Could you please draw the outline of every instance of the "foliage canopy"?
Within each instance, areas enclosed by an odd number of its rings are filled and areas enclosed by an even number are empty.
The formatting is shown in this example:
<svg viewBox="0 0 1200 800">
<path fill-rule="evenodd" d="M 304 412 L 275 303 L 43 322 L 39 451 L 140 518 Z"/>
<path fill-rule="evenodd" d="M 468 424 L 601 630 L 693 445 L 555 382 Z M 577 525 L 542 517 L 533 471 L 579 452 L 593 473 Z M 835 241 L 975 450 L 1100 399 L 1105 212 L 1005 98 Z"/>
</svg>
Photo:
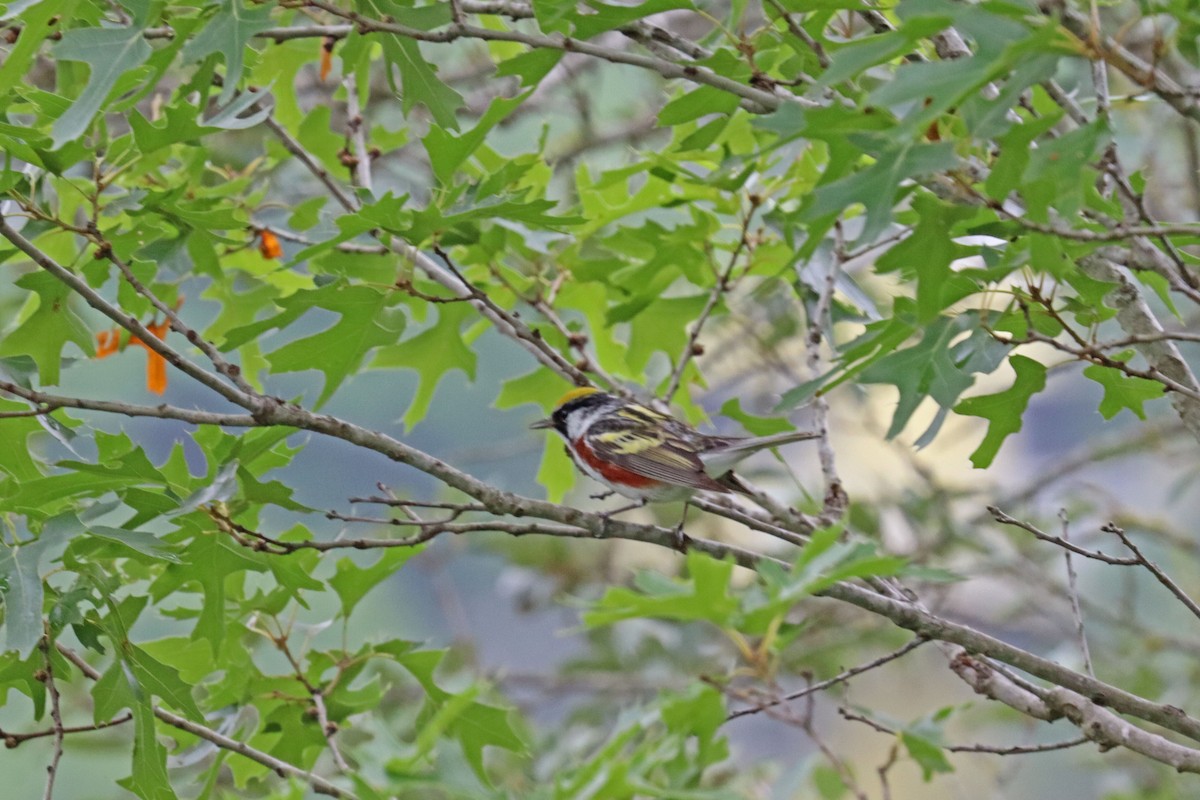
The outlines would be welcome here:
<svg viewBox="0 0 1200 800">
<path fill-rule="evenodd" d="M 1195 681 L 1194 520 L 1200 387 L 1187 358 L 1200 297 L 1197 67 L 1200 17 L 1192 4 L 905 0 L 880 8 L 860 2 L 648 0 L 639 4 L 506 0 L 195 0 L 17 0 L 4 10 L 0 196 L 0 721 L 9 748 L 38 749 L 21 783 L 78 784 L 95 754 L 122 749 L 110 796 L 173 797 L 633 797 L 866 796 L 921 782 L 994 781 L 1005 757 L 1044 752 L 1099 791 L 1119 779 L 1123 797 L 1154 797 L 1175 772 L 1200 773 Z M 590 385 L 669 406 L 697 426 L 728 418 L 755 435 L 809 426 L 822 437 L 747 469 L 758 489 L 746 500 L 697 499 L 683 553 L 672 553 L 677 507 L 608 519 L 552 436 L 542 445 L 522 427 L 572 385 Z M 488 666 L 477 651 L 506 639 L 493 587 L 516 583 L 538 630 L 582 624 L 568 660 L 533 653 L 534 676 Z M 428 601 L 440 580 L 487 595 L 465 642 L 427 621 L 457 614 Z M 786 729 L 787 756 L 756 759 L 745 741 Z M 868 671 L 889 689 L 862 702 L 845 685 Z M 846 729 L 879 739 L 874 752 L 838 739 Z M 493 582 L 470 577 L 470 559 L 484 559 Z"/>
</svg>

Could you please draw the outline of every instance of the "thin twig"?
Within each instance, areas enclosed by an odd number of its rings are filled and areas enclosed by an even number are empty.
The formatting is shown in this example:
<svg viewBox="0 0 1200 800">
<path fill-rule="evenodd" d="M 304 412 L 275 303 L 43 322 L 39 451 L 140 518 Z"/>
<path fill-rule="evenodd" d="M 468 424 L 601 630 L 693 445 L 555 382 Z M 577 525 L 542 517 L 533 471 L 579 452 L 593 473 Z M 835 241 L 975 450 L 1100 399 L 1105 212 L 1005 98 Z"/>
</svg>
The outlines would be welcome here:
<svg viewBox="0 0 1200 800">
<path fill-rule="evenodd" d="M 692 326 L 686 343 L 677 361 L 663 396 L 665 402 L 670 403 L 678 390 L 684 373 L 691 359 L 703 352 L 696 343 L 706 322 L 724 294 L 730 290 L 733 273 L 743 252 L 752 251 L 753 245 L 750 239 L 750 226 L 756 211 L 763 201 L 759 195 L 751 195 L 749 199 L 750 205 L 743 215 L 738 242 L 731 253 L 724 270 L 718 274 L 704 306 Z"/>
<path fill-rule="evenodd" d="M 42 408 L 29 409 L 21 411 L 12 411 L 0 412 L 0 419 L 21 418 L 43 416 L 52 412 L 56 408 L 48 407 L 40 407 Z"/>
<path fill-rule="evenodd" d="M 13 733 L 0 729 L 0 741 L 9 749 L 14 749 L 24 742 L 35 739 L 55 736 L 59 731 L 54 728 L 48 728 L 43 730 L 24 733 Z M 132 715 L 129 711 L 110 720 L 89 725 L 71 726 L 63 726 L 60 731 L 65 735 L 92 732 L 120 725 L 132 720 Z"/>
<path fill-rule="evenodd" d="M 124 278 L 136 293 L 146 298 L 157 311 L 169 322 L 171 329 L 181 334 L 201 351 L 219 373 L 225 376 L 239 389 L 247 395 L 254 397 L 258 395 L 257 391 L 243 378 L 240 366 L 229 363 L 212 344 L 205 339 L 193 328 L 187 325 L 173 308 L 165 303 L 137 278 L 127 263 L 115 254 L 110 243 L 104 240 L 97 229 L 94 235 L 94 239 L 107 259 L 118 268 Z"/>
<path fill-rule="evenodd" d="M 494 325 L 499 333 L 514 340 L 543 364 L 578 385 L 586 385 L 590 382 L 584 374 L 513 315 L 496 306 L 488 297 L 452 271 L 447 270 L 406 241 L 393 236 L 384 241 L 379 230 L 370 233 L 379 239 L 391 250 L 406 258 L 430 278 L 457 295 L 468 299 L 477 310 Z M 357 202 L 273 117 L 268 117 L 264 122 L 281 142 L 330 192 L 347 211 L 357 211 Z"/>
<path fill-rule="evenodd" d="M 1137 558 L 1126 558 L 1110 556 L 1102 552 L 1082 548 L 1058 536 L 1053 536 L 1042 531 L 1031 524 L 1013 518 L 995 506 L 987 506 L 987 510 L 998 523 L 1017 527 L 1030 533 L 1040 540 L 1053 544 L 1078 555 L 1110 564 L 1124 566 L 1132 566 L 1140 563 Z"/>
<path fill-rule="evenodd" d="M 1123 529 L 1112 523 L 1108 523 L 1101 527 L 1103 531 L 1115 534 L 1121 541 L 1134 555 L 1134 562 L 1143 566 L 1186 607 L 1195 617 L 1200 618 L 1200 606 L 1185 592 L 1155 563 L 1148 559 Z"/>
<path fill-rule="evenodd" d="M 44 656 L 44 683 L 50 697 L 50 710 L 53 727 L 54 744 L 52 757 L 47 769 L 47 778 L 43 800 L 52 800 L 54 786 L 59 764 L 63 753 L 63 746 L 65 735 L 61 712 L 61 699 L 55 680 L 52 661 L 49 648 L 51 640 L 48 632 L 43 638 L 39 646 Z"/>
<path fill-rule="evenodd" d="M 847 260 L 843 227 L 840 218 L 834 225 L 835 244 L 833 256 L 818 292 L 817 300 L 810 313 L 806 343 L 807 349 L 807 366 L 810 376 L 819 376 L 822 371 L 822 347 L 827 329 L 832 329 L 831 315 L 833 298 L 838 275 Z M 818 432 L 818 456 L 825 485 L 822 522 L 827 526 L 836 523 L 845 512 L 849 502 L 836 466 L 836 455 L 830 442 L 828 429 L 829 409 L 828 401 L 823 394 L 818 394 L 811 402 L 813 421 Z"/>
<path fill-rule="evenodd" d="M 60 408 L 71 408 L 117 414 L 132 417 L 142 417 L 178 420 L 195 424 L 231 427 L 252 427 L 260 424 L 252 415 L 228 414 L 187 409 L 162 404 L 155 406 L 146 406 L 114 401 L 104 401 L 56 395 L 26 388 L 7 381 L 0 381 L 0 393 L 7 393 L 20 397 L 38 405 L 42 413 L 49 413 Z M 12 412 L 15 417 L 19 412 Z"/>
<path fill-rule="evenodd" d="M 855 676 L 874 669 L 900 658 L 930 640 L 922 637 L 917 637 L 895 650 L 876 659 L 846 670 L 830 678 L 808 686 L 804 689 L 775 698 L 756 706 L 738 710 L 727 715 L 726 722 L 745 716 L 756 714 L 775 706 L 802 698 L 848 680 Z"/>
<path fill-rule="evenodd" d="M 308 680 L 300 663 L 294 656 L 288 643 L 288 634 L 280 624 L 280 631 L 277 635 L 266 630 L 262 631 L 283 654 L 291 666 L 297 679 L 304 687 L 312 699 L 322 734 L 326 740 L 336 767 L 343 773 L 348 773 L 352 770 L 343 757 L 337 744 L 335 736 L 338 728 L 336 724 L 330 721 L 323 694 L 329 689 L 314 684 Z"/>
<path fill-rule="evenodd" d="M 522 43 L 539 50 L 558 50 L 586 55 L 615 63 L 631 65 L 655 72 L 666 78 L 683 80 L 716 88 L 734 95 L 747 102 L 749 110 L 761 112 L 774 111 L 785 103 L 811 107 L 820 106 L 817 102 L 786 92 L 776 92 L 755 88 L 724 76 L 707 67 L 678 63 L 657 57 L 619 50 L 583 40 L 557 34 L 545 35 L 513 30 L 498 30 L 457 23 L 438 30 L 424 30 L 363 15 L 342 9 L 324 0 L 307 0 L 308 4 L 355 23 L 359 31 L 365 33 L 375 32 L 388 33 L 414 40 L 435 43 L 448 43 L 463 39 L 478 39 L 484 41 L 502 41 Z"/>
<path fill-rule="evenodd" d="M 817 746 L 826 759 L 837 773 L 843 786 L 851 792 L 859 800 L 868 800 L 866 795 L 857 784 L 853 774 L 843 760 L 837 756 L 818 734 L 814 723 L 815 711 L 815 696 L 810 694 L 803 714 L 791 721 L 799 726 Z"/>
<path fill-rule="evenodd" d="M 1064 554 L 1068 583 L 1068 590 L 1076 632 L 1085 669 L 1089 676 L 1096 677 L 1091 657 L 1082 614 L 1077 587 L 1077 577 L 1070 549 L 1064 549 Z M 1069 522 L 1066 509 L 1060 509 L 1059 516 L 1061 523 L 1061 538 L 1063 542 L 1069 542 Z"/>
<path fill-rule="evenodd" d="M 264 121 L 267 128 L 273 132 L 287 151 L 297 158 L 327 189 L 330 193 L 345 210 L 353 213 L 358 210 L 358 204 L 355 198 L 343 188 L 315 158 L 307 152 L 304 147 L 270 114 Z"/>
<path fill-rule="evenodd" d="M 792 17 L 785 7 L 777 0 L 768 0 L 769 4 L 774 8 L 786 25 L 789 31 L 812 50 L 822 68 L 828 68 L 831 62 L 829 57 L 822 45 L 817 41 L 798 23 Z"/>
<path fill-rule="evenodd" d="M 984 753 L 1004 756 L 1037 754 L 1072 748 L 1086 743 L 1091 740 L 1082 736 L 1059 742 L 1035 745 L 997 746 L 980 744 L 964 745 L 946 745 L 941 748 L 950 752 L 973 753 Z M 845 707 L 839 707 L 838 712 L 845 720 L 861 723 L 880 733 L 893 736 L 898 735 L 899 731 L 862 714 L 852 711 Z"/>
<path fill-rule="evenodd" d="M 268 232 L 282 239 L 308 246 L 317 245 L 315 241 L 294 232 L 271 225 L 252 223 L 250 227 L 254 233 Z M 346 242 L 342 242 L 335 246 L 334 250 L 347 253 L 381 255 L 392 251 L 383 245 L 363 245 Z"/>
<path fill-rule="evenodd" d="M 0 213 L 0 234 L 28 256 L 35 264 L 64 284 L 91 306 L 142 341 L 146 347 L 163 357 L 167 362 L 236 405 L 253 410 L 258 404 L 258 399 L 227 383 L 219 377 L 195 364 L 151 332 L 136 318 L 106 300 L 81 277 L 57 262 L 26 239 L 10 225 L 7 217 Z"/>
</svg>

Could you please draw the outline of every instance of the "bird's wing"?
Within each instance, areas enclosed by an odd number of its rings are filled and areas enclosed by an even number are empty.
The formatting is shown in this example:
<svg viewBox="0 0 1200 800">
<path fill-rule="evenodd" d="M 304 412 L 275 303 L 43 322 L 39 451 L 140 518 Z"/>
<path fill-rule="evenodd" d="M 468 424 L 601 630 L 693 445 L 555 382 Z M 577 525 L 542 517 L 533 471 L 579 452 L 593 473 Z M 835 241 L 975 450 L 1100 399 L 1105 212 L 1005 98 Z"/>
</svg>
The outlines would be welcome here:
<svg viewBox="0 0 1200 800">
<path fill-rule="evenodd" d="M 698 454 L 699 434 L 694 441 L 686 429 L 676 430 L 676 425 L 664 424 L 662 415 L 641 406 L 630 406 L 618 412 L 612 418 L 595 423 L 584 437 L 589 448 L 600 458 L 635 473 L 674 485 L 719 492 L 729 492 L 729 488 L 718 482 L 708 475 Z"/>
</svg>

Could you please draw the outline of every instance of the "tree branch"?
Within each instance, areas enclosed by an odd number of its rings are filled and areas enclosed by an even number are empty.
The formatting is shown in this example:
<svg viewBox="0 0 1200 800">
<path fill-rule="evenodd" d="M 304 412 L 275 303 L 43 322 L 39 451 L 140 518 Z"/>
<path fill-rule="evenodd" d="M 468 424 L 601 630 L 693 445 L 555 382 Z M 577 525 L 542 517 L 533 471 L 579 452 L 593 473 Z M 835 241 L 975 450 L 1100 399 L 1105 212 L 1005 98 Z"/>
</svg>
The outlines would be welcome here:
<svg viewBox="0 0 1200 800">
<path fill-rule="evenodd" d="M 257 403 L 256 398 L 226 383 L 217 376 L 194 364 L 147 329 L 136 317 L 127 314 L 106 300 L 77 275 L 59 264 L 35 246 L 12 227 L 0 207 L 0 234 L 28 256 L 33 262 L 67 286 L 91 306 L 121 327 L 127 329 L 148 347 L 178 369 L 231 402 L 248 409 L 253 409 Z"/>
<path fill-rule="evenodd" d="M 811 685 L 804 689 L 775 698 L 761 704 L 729 713 L 726 718 L 726 722 L 745 716 L 756 714 L 772 707 L 802 698 L 848 680 L 855 676 L 874 669 L 900 658 L 928 641 L 918 636 L 896 650 L 868 662 L 844 671 L 830 678 Z"/>
<path fill-rule="evenodd" d="M 770 92 L 743 84 L 720 75 L 708 68 L 689 64 L 684 65 L 656 57 L 626 52 L 558 34 L 546 35 L 505 30 L 497 30 L 455 23 L 439 30 L 428 31 L 364 16 L 356 12 L 343 10 L 323 0 L 306 0 L 309 6 L 321 9 L 354 23 L 359 31 L 389 33 L 418 41 L 434 43 L 448 43 L 463 39 L 515 42 L 537 49 L 575 52 L 615 63 L 626 64 L 650 70 L 668 79 L 678 79 L 713 87 L 734 95 L 749 103 L 748 110 L 764 113 L 771 113 L 786 102 L 807 107 L 819 107 L 817 103 L 786 92 Z"/>
</svg>

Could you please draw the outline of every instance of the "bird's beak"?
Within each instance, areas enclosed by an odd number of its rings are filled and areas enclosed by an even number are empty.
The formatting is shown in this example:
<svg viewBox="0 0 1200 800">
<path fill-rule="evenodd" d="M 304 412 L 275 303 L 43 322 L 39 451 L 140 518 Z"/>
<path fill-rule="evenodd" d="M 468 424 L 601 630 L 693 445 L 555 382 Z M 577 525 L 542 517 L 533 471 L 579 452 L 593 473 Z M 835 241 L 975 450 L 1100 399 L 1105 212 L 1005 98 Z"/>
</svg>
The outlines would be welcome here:
<svg viewBox="0 0 1200 800">
<path fill-rule="evenodd" d="M 553 428 L 554 424 L 552 418 L 547 418 L 529 425 L 530 429 L 546 429 Z"/>
</svg>

